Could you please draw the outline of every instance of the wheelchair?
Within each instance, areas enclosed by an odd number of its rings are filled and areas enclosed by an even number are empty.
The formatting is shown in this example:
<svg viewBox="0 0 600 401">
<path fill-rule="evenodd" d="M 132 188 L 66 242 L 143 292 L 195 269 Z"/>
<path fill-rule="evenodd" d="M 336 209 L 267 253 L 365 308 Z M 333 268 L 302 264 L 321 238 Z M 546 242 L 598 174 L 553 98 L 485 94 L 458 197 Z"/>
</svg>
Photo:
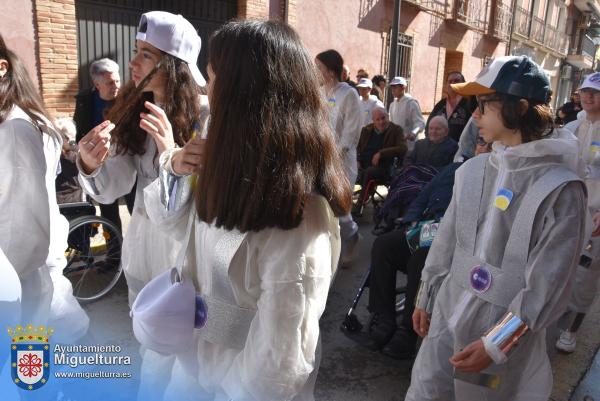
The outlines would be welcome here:
<svg viewBox="0 0 600 401">
<path fill-rule="evenodd" d="M 122 236 L 120 229 L 112 222 L 102 217 L 96 215 L 96 208 L 91 202 L 77 202 L 59 204 L 60 213 L 66 217 L 69 222 L 68 246 L 65 252 L 67 263 L 63 271 L 64 276 L 70 280 L 73 288 L 73 295 L 81 302 L 89 302 L 97 300 L 106 294 L 116 285 L 122 274 L 121 256 Z"/>
<path fill-rule="evenodd" d="M 357 207 L 352 213 L 354 217 L 362 217 L 365 206 L 369 204 L 372 204 L 375 211 L 373 216 L 376 216 L 381 203 L 385 201 L 389 189 L 390 179 L 372 179 L 367 182 L 365 190 L 359 185 L 355 185 L 353 196 L 357 203 Z"/>
<path fill-rule="evenodd" d="M 341 331 L 348 334 L 359 332 L 363 329 L 364 325 L 359 320 L 355 313 L 354 313 L 365 289 L 365 288 L 369 287 L 369 282 L 371 271 L 371 267 L 364 273 L 356 294 L 348 311 L 340 327 Z M 404 313 L 406 296 L 406 286 L 397 286 L 395 290 L 396 297 L 395 302 L 395 307 L 396 317 L 399 318 Z M 401 217 L 394 220 L 394 230 L 404 230 L 406 226 L 402 217 Z M 373 321 L 369 320 L 366 327 L 370 330 Z M 415 251 L 411 246 L 411 253 Z"/>
</svg>

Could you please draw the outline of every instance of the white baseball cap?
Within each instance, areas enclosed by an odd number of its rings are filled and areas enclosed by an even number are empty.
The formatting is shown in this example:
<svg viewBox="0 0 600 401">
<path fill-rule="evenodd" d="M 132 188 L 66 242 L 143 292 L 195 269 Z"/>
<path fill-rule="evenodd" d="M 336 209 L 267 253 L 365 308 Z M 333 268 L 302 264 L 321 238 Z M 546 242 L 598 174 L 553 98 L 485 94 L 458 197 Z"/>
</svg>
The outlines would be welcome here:
<svg viewBox="0 0 600 401">
<path fill-rule="evenodd" d="M 392 79 L 389 84 L 390 86 L 399 85 L 407 86 L 407 80 L 403 77 L 397 76 Z"/>
<path fill-rule="evenodd" d="M 361 78 L 356 86 L 356 87 L 363 88 L 372 88 L 372 82 L 370 79 L 366 78 Z"/>
<path fill-rule="evenodd" d="M 584 89 L 589 88 L 593 89 L 598 90 L 600 91 L 600 72 L 595 72 L 597 73 L 593 73 L 586 76 L 583 83 L 579 89 Z"/>
<path fill-rule="evenodd" d="M 454 84 L 451 84 L 452 89 L 461 96 L 468 96 L 483 95 L 496 93 L 507 94 L 528 99 L 531 99 L 546 103 L 550 97 L 551 87 L 548 76 L 542 68 L 527 56 L 501 56 L 493 59 L 477 76 L 474 81 Z"/>
<path fill-rule="evenodd" d="M 143 14 L 140 19 L 136 39 L 144 41 L 164 52 L 173 56 L 187 63 L 194 79 L 199 86 L 205 86 L 206 82 L 197 66 L 197 62 L 201 47 L 201 39 L 192 24 L 180 15 L 177 15 L 162 11 L 152 11 Z"/>
</svg>

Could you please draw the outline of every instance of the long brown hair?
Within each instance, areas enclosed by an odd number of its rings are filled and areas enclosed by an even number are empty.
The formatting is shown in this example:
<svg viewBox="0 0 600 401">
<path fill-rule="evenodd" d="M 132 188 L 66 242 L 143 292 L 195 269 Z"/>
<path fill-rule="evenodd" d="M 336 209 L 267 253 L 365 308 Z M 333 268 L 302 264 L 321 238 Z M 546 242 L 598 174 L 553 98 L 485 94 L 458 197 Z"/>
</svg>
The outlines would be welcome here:
<svg viewBox="0 0 600 401">
<path fill-rule="evenodd" d="M 328 69 L 334 73 L 337 81 L 342 82 L 343 67 L 344 61 L 341 55 L 335 49 L 330 49 L 317 54 L 316 58 L 325 65 L 327 69 Z"/>
<path fill-rule="evenodd" d="M 37 91 L 30 77 L 26 68 L 17 55 L 8 49 L 1 35 L 0 36 L 0 59 L 5 59 L 8 63 L 8 70 L 4 77 L 0 79 L 0 123 L 5 121 L 14 106 L 21 108 L 31 119 L 34 125 L 39 128 L 40 123 L 42 123 L 42 117 L 51 120 Z"/>
<path fill-rule="evenodd" d="M 199 219 L 230 229 L 236 228 L 242 231 L 256 231 L 269 227 L 290 229 L 298 226 L 302 220 L 304 204 L 312 192 L 324 196 L 337 216 L 348 214 L 351 204 L 351 190 L 335 147 L 333 136 L 327 122 L 326 111 L 319 92 L 316 68 L 295 31 L 287 25 L 271 21 L 234 21 L 226 24 L 213 35 L 209 44 L 209 62 L 216 75 L 210 96 L 211 114 L 204 166 L 200 172 L 195 197 Z"/>
<path fill-rule="evenodd" d="M 128 82 L 119 92 L 114 104 L 107 112 L 106 118 L 116 124 L 111 134 L 113 143 L 117 145 L 116 151 L 120 154 L 143 154 L 146 150 L 144 146 L 147 133 L 139 127 L 139 113 L 146 110 L 143 105 L 144 99 L 142 93 L 144 88 L 158 71 L 163 71 L 166 75 L 166 83 L 163 108 L 171 124 L 175 141 L 179 146 L 183 146 L 191 137 L 195 124 L 199 121 L 200 111 L 199 97 L 202 92 L 194 80 L 187 63 L 162 51 L 162 58 L 155 68 L 144 79 L 137 88 L 133 81 Z"/>
</svg>

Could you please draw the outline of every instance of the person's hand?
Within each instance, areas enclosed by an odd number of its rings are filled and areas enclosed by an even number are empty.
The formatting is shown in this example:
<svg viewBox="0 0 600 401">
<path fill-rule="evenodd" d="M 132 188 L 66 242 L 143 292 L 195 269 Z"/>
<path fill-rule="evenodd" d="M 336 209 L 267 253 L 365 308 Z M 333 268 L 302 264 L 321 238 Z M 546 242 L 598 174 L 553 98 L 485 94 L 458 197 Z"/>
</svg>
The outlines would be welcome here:
<svg viewBox="0 0 600 401">
<path fill-rule="evenodd" d="M 374 166 L 378 166 L 380 160 L 381 154 L 378 152 L 374 154 L 372 158 L 372 165 Z"/>
<path fill-rule="evenodd" d="M 413 329 L 420 337 L 424 338 L 428 334 L 429 328 L 429 316 L 427 312 L 423 309 L 419 308 L 415 308 L 412 318 L 413 320 Z"/>
<path fill-rule="evenodd" d="M 81 159 L 81 166 L 83 169 L 85 174 L 90 174 L 103 164 L 108 156 L 110 147 L 110 132 L 116 127 L 108 120 L 106 120 L 89 131 L 79 142 L 79 152 Z"/>
<path fill-rule="evenodd" d="M 146 101 L 144 105 L 150 112 L 150 114 L 146 113 L 140 113 L 140 122 L 139 126 L 150 135 L 155 140 L 159 154 L 168 149 L 171 149 L 175 147 L 175 143 L 171 124 L 162 108 L 150 102 Z"/>
<path fill-rule="evenodd" d="M 491 357 L 487 354 L 483 341 L 480 339 L 471 343 L 465 348 L 452 356 L 448 361 L 458 370 L 467 373 L 478 373 L 490 366 L 493 361 Z"/>
<path fill-rule="evenodd" d="M 173 153 L 171 161 L 171 165 L 174 173 L 182 176 L 191 174 L 197 172 L 201 167 L 204 157 L 204 151 L 206 144 L 206 139 L 201 138 L 200 136 L 196 136 L 187 142 L 183 148 Z"/>
<path fill-rule="evenodd" d="M 406 140 L 412 141 L 415 140 L 417 135 L 413 133 L 409 133 L 405 135 Z"/>
<path fill-rule="evenodd" d="M 600 211 L 596 211 L 593 216 L 592 218 L 594 226 L 593 227 L 592 237 L 595 237 L 600 236 Z"/>
</svg>

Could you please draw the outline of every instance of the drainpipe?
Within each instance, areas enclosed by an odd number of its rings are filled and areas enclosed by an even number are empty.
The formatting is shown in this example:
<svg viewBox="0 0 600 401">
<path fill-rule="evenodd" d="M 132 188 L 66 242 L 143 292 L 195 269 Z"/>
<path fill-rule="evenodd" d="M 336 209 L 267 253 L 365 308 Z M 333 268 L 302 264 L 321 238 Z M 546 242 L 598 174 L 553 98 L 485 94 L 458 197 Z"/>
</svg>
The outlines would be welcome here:
<svg viewBox="0 0 600 401">
<path fill-rule="evenodd" d="M 399 28 L 400 24 L 401 8 L 401 0 L 394 0 L 394 15 L 392 23 L 391 37 L 390 40 L 390 52 L 388 68 L 388 80 L 391 80 L 395 75 L 397 68 L 398 46 Z M 388 84 L 387 91 L 387 106 L 389 106 L 393 100 L 391 89 Z"/>
<path fill-rule="evenodd" d="M 508 40 L 507 46 L 505 52 L 505 56 L 509 56 L 511 52 L 512 40 L 512 35 L 513 35 L 516 18 L 515 17 L 516 13 L 513 13 L 512 18 L 511 24 L 510 24 Z M 511 8 L 512 10 L 516 10 L 516 6 L 517 0 L 512 0 Z"/>
</svg>

